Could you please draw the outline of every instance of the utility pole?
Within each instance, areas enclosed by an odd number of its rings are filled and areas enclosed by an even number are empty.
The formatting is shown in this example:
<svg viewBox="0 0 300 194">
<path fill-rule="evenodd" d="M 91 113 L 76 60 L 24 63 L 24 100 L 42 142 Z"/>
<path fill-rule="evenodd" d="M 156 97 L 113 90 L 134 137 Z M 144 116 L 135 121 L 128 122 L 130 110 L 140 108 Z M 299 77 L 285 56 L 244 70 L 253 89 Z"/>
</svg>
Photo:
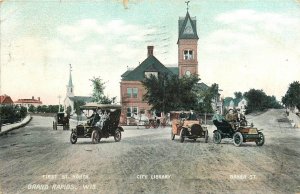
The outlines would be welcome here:
<svg viewBox="0 0 300 194">
<path fill-rule="evenodd" d="M 60 112 L 60 103 L 61 95 L 58 96 L 59 100 L 59 108 L 58 112 Z"/>
</svg>

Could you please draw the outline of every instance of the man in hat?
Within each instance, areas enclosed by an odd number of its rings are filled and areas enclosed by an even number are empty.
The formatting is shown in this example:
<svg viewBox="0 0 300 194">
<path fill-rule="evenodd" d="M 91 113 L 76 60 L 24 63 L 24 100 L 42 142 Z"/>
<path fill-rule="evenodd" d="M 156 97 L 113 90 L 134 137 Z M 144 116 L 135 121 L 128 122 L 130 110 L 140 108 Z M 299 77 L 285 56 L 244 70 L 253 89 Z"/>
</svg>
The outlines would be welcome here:
<svg viewBox="0 0 300 194">
<path fill-rule="evenodd" d="M 229 109 L 229 110 L 225 117 L 226 121 L 231 125 L 232 129 L 235 129 L 235 123 L 237 120 L 237 114 L 235 114 L 233 109 Z"/>
<path fill-rule="evenodd" d="M 189 114 L 187 120 L 197 120 L 196 114 L 194 113 L 192 109 L 191 109 Z"/>
</svg>

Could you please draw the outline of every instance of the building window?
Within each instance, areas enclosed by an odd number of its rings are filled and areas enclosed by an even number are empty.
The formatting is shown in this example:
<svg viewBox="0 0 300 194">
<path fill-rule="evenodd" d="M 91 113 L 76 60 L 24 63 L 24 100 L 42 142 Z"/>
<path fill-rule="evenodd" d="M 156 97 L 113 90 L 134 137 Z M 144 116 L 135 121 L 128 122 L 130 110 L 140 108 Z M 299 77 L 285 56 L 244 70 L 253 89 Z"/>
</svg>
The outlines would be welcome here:
<svg viewBox="0 0 300 194">
<path fill-rule="evenodd" d="M 127 112 L 126 116 L 129 117 L 134 117 L 134 115 L 138 115 L 138 107 L 127 107 Z"/>
<path fill-rule="evenodd" d="M 145 76 L 146 78 L 150 78 L 151 75 L 155 75 L 153 76 L 158 77 L 158 72 L 145 72 Z"/>
<path fill-rule="evenodd" d="M 130 98 L 131 98 L 132 94 L 132 88 L 127 88 L 127 97 Z"/>
<path fill-rule="evenodd" d="M 127 88 L 127 97 L 130 98 L 137 98 L 138 96 L 138 88 Z"/>
<path fill-rule="evenodd" d="M 184 60 L 192 60 L 193 58 L 193 51 L 191 50 L 184 50 Z"/>
<path fill-rule="evenodd" d="M 133 116 L 131 114 L 131 107 L 127 107 L 127 112 L 126 116 L 129 117 Z"/>
<path fill-rule="evenodd" d="M 138 94 L 138 88 L 132 88 L 132 96 L 133 98 L 137 98 Z"/>
</svg>

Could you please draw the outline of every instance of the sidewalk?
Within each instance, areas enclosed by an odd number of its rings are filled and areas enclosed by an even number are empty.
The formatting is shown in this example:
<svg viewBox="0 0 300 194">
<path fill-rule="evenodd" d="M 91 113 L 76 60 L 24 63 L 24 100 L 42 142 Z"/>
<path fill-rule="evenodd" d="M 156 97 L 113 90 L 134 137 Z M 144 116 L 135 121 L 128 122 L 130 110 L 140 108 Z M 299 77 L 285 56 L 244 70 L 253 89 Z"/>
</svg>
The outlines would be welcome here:
<svg viewBox="0 0 300 194">
<path fill-rule="evenodd" d="M 5 125 L 1 127 L 1 129 L 0 136 L 7 133 L 12 130 L 17 129 L 21 127 L 23 127 L 30 122 L 32 118 L 30 114 L 28 114 L 22 121 L 17 123 Z"/>
<path fill-rule="evenodd" d="M 293 127 L 300 128 L 300 117 L 295 114 L 296 113 L 290 112 L 288 118 L 291 122 Z"/>
</svg>

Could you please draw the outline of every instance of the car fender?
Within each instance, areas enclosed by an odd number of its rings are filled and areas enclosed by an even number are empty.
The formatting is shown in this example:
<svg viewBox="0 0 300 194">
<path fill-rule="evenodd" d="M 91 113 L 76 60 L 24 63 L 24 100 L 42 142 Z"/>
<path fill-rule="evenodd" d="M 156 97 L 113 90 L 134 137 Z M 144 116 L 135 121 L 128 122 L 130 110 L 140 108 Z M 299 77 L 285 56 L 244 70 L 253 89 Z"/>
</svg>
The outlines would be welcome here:
<svg viewBox="0 0 300 194">
<path fill-rule="evenodd" d="M 118 129 L 122 132 L 124 132 L 124 129 L 121 127 L 116 128 Z"/>
</svg>

